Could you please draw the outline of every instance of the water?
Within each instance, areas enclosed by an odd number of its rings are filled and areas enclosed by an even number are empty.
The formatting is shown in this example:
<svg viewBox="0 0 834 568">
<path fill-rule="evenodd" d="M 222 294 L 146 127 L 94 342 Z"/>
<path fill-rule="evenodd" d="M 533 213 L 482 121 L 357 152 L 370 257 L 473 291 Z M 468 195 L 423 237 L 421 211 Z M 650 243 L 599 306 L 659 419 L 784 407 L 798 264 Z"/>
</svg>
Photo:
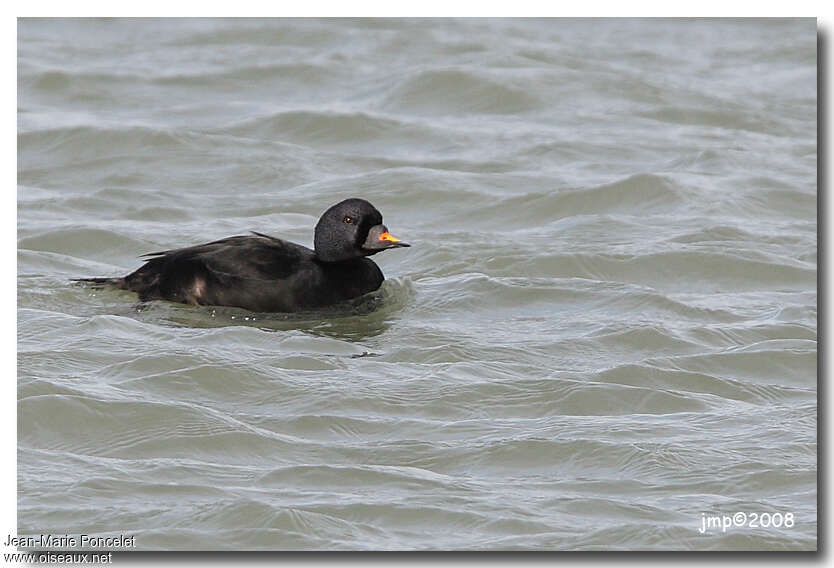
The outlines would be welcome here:
<svg viewBox="0 0 834 568">
<path fill-rule="evenodd" d="M 135 535 L 138 549 L 641 549 L 815 549 L 817 536 L 816 23 L 809 20 L 21 20 L 18 29 L 18 308 L 19 534 Z M 137 255 L 257 230 L 309 245 L 316 219 L 330 205 L 349 196 L 365 197 L 380 209 L 390 230 L 414 246 L 374 256 L 388 278 L 379 292 L 348 307 L 291 317 L 157 302 L 141 308 L 131 293 L 71 286 L 72 277 L 123 275 L 141 265 Z M 707 515 L 748 514 L 743 526 L 700 530 Z M 756 516 L 783 526 L 750 526 Z"/>
</svg>

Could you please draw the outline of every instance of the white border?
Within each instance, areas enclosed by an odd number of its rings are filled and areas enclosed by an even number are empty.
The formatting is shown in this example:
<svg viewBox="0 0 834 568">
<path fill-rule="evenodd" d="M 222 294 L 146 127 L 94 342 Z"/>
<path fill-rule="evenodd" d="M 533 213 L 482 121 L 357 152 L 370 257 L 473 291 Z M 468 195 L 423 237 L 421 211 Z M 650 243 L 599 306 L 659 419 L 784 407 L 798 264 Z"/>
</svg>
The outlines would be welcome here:
<svg viewBox="0 0 834 568">
<path fill-rule="evenodd" d="M 11 3 L 5 5 L 0 23 L 4 85 L 2 123 L 3 127 L 2 178 L 8 181 L 3 185 L 0 228 L 2 235 L 0 287 L 0 319 L 2 323 L 2 372 L 0 376 L 2 408 L 0 429 L 1 451 L 5 457 L 0 475 L 0 535 L 5 541 L 5 532 L 16 533 L 17 478 L 16 361 L 17 334 L 16 291 L 17 270 L 16 249 L 16 178 L 17 16 L 25 16 L 231 16 L 570 16 L 717 16 L 722 17 L 755 16 L 781 17 L 788 16 L 817 17 L 820 28 L 826 33 L 828 49 L 827 66 L 823 72 L 830 77 L 834 18 L 830 2 L 794 0 L 788 4 L 772 1 L 752 3 L 707 0 L 690 5 L 686 3 L 635 1 L 628 2 L 596 1 L 561 4 L 529 0 L 475 3 L 426 0 L 416 3 L 357 0 L 352 2 L 318 1 L 267 4 L 248 0 L 233 2 L 171 2 L 121 3 L 78 0 L 70 3 L 53 1 L 29 3 L 14 7 L 17 13 L 9 14 Z M 762 563 L 761 557 L 710 557 L 695 560 L 712 564 Z M 554 561 L 587 564 L 587 558 L 549 557 L 523 560 L 537 564 Z M 453 561 L 451 557 L 421 556 L 408 560 L 444 565 Z M 455 563 L 482 564 L 485 558 L 457 557 Z M 504 556 L 487 563 L 515 564 L 520 558 Z M 821 432 L 820 443 L 829 440 L 832 420 L 828 418 L 826 432 Z M 281 563 L 310 565 L 310 561 L 276 558 Z M 826 155 L 820 157 L 830 168 L 832 151 L 829 140 Z M 831 251 L 832 234 L 829 228 L 823 250 Z M 828 196 L 825 220 L 831 219 L 832 200 Z M 350 560 L 350 556 L 329 557 L 326 563 Z M 792 562 L 796 558 L 776 556 L 777 562 Z M 829 257 L 818 256 L 818 264 L 828 263 Z M 820 413 L 831 407 L 820 400 Z M 826 324 L 824 338 L 830 338 L 830 326 Z M 645 562 L 645 557 L 635 556 L 632 561 Z M 830 303 L 830 287 L 823 292 Z M 820 529 L 830 525 L 826 520 L 821 520 Z M 661 557 L 663 564 L 677 558 Z M 824 131 L 831 133 L 829 117 Z M 618 560 L 629 560 L 628 555 L 618 555 Z M 158 563 L 159 559 L 148 558 L 147 563 Z M 828 314 L 817 314 L 826 323 Z M 403 561 L 388 557 L 386 563 Z M 366 556 L 352 561 L 368 562 Z M 828 382 L 828 377 L 819 377 L 820 381 Z M 832 387 L 828 386 L 823 392 L 829 393 Z M 829 188 L 817 188 L 821 193 Z M 830 508 L 821 505 L 822 512 Z"/>
</svg>

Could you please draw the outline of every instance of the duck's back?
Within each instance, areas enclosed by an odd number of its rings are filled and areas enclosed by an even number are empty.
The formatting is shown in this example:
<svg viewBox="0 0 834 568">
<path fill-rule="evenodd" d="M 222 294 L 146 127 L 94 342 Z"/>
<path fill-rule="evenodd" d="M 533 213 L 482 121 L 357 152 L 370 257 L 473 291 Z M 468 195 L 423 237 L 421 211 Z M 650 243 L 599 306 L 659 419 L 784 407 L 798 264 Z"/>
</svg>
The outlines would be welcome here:
<svg viewBox="0 0 834 568">
<path fill-rule="evenodd" d="M 320 262 L 312 250 L 297 244 L 257 233 L 251 236 L 236 236 L 201 245 L 145 255 L 149 260 L 139 269 L 125 277 L 119 284 L 123 288 L 137 292 L 143 301 L 161 299 L 200 305 L 235 306 L 258 312 L 292 312 L 329 305 L 360 296 L 379 288 L 384 278 L 377 265 L 365 257 L 338 263 Z"/>
</svg>

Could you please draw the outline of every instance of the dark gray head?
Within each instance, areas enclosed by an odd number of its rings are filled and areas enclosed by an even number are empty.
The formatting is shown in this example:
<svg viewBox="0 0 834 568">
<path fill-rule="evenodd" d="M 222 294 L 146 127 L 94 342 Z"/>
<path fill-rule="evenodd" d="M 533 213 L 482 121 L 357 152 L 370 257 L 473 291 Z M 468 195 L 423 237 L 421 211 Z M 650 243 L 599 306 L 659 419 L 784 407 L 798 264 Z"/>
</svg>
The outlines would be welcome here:
<svg viewBox="0 0 834 568">
<path fill-rule="evenodd" d="M 372 255 L 386 249 L 411 246 L 390 235 L 382 221 L 382 215 L 365 199 L 351 198 L 334 205 L 324 212 L 315 228 L 314 246 L 317 257 L 325 262 L 338 262 Z"/>
</svg>

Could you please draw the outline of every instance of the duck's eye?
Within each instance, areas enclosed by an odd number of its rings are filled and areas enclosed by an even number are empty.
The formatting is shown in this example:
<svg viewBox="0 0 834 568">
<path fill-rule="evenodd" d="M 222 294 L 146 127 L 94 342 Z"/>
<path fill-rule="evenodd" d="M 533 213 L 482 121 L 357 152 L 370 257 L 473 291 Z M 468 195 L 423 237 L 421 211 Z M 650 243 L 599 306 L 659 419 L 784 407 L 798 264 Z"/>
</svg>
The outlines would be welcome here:
<svg viewBox="0 0 834 568">
<path fill-rule="evenodd" d="M 345 216 L 343 220 L 345 224 L 352 224 L 354 223 L 354 219 L 350 216 Z"/>
</svg>

